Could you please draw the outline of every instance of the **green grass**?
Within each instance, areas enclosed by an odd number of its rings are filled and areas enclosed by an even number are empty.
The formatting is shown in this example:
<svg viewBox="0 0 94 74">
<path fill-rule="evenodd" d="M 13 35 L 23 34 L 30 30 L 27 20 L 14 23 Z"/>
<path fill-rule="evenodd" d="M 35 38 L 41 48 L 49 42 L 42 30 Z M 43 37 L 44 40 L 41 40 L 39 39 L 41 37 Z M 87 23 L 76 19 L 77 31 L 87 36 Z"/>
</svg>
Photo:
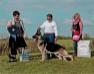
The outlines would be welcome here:
<svg viewBox="0 0 94 74">
<path fill-rule="evenodd" d="M 0 74 L 94 74 L 94 59 L 93 55 L 92 58 L 77 58 L 72 62 L 60 61 L 57 59 L 55 59 L 47 60 L 43 63 L 40 62 L 41 56 L 39 51 L 34 51 L 33 49 L 32 53 L 32 57 L 30 61 L 26 62 L 18 62 L 20 61 L 13 63 L 8 63 L 7 60 L 8 59 L 7 55 L 4 55 L 0 56 Z M 72 44 L 71 40 L 59 40 L 58 43 L 62 45 L 62 44 L 68 48 L 66 49 L 70 52 L 74 51 L 72 49 Z"/>
</svg>

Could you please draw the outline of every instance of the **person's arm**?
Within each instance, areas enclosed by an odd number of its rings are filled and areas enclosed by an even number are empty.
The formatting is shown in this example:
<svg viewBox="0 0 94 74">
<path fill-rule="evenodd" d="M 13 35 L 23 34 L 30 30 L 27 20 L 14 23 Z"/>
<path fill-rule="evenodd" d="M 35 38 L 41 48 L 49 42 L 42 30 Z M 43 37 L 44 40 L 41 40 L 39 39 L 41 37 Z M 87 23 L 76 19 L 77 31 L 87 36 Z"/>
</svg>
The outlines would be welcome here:
<svg viewBox="0 0 94 74">
<path fill-rule="evenodd" d="M 47 22 L 45 22 L 36 30 L 39 30 L 43 36 L 45 28 L 45 23 Z"/>
<path fill-rule="evenodd" d="M 57 42 L 57 38 L 58 34 L 57 29 L 57 25 L 58 24 L 54 23 L 54 27 L 55 35 L 55 44 Z"/>
<path fill-rule="evenodd" d="M 22 20 L 20 20 L 22 28 L 22 32 L 23 36 L 25 33 L 25 29 L 24 24 Z"/>
<path fill-rule="evenodd" d="M 38 28 L 43 29 L 45 28 L 45 22 Z"/>
<path fill-rule="evenodd" d="M 73 18 L 72 23 L 71 32 L 73 33 L 74 30 L 73 29 L 74 20 Z"/>
<path fill-rule="evenodd" d="M 83 29 L 83 25 L 82 21 L 79 23 L 80 27 L 80 36 L 82 33 Z"/>
<path fill-rule="evenodd" d="M 73 34 L 73 27 L 71 27 L 71 31 Z"/>
<path fill-rule="evenodd" d="M 12 25 L 12 21 L 9 21 L 7 25 L 7 29 L 10 34 L 14 34 L 14 30 Z"/>
</svg>

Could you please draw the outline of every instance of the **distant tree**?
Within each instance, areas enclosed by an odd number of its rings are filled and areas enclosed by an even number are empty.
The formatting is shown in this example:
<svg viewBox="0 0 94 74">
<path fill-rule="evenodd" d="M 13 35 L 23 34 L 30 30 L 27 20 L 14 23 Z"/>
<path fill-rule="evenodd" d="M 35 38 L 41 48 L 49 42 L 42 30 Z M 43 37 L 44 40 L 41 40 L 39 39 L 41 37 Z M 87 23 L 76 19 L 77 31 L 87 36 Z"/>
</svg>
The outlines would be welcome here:
<svg viewBox="0 0 94 74">
<path fill-rule="evenodd" d="M 83 39 L 87 40 L 92 38 L 90 36 L 90 35 L 86 33 L 85 35 L 84 33 Z"/>
</svg>

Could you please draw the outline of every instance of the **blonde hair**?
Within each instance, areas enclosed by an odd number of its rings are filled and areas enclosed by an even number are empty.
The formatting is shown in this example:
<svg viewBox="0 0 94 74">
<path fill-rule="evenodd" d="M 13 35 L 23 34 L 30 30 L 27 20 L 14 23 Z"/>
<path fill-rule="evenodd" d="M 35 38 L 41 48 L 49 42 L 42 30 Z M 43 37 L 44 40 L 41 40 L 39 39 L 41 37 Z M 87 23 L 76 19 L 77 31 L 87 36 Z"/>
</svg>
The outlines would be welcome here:
<svg viewBox="0 0 94 74">
<path fill-rule="evenodd" d="M 75 13 L 73 17 L 74 20 L 76 16 L 77 18 L 77 20 L 78 18 L 80 22 L 81 20 L 81 18 L 79 13 Z"/>
</svg>

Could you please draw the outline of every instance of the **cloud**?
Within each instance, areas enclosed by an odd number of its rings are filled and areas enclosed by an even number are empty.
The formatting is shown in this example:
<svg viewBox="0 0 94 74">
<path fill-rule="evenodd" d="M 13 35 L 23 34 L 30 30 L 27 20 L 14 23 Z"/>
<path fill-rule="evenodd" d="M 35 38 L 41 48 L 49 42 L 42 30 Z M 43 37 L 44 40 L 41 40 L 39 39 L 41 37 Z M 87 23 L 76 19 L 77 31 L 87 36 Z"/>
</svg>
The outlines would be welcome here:
<svg viewBox="0 0 94 74">
<path fill-rule="evenodd" d="M 33 5 L 32 7 L 38 9 L 45 9 L 46 6 L 44 6 L 41 4 L 35 4 L 37 5 Z"/>
<path fill-rule="evenodd" d="M 35 8 L 43 9 L 51 7 L 51 8 L 54 7 L 58 7 L 60 6 L 67 5 L 65 4 L 69 5 L 69 3 L 73 3 L 76 1 L 74 0 L 57 0 L 59 1 L 55 0 L 44 0 L 46 1 L 42 0 L 38 0 L 40 1 L 34 0 L 30 1 L 32 0 L 25 1 L 27 0 L 9 0 L 7 4 L 3 7 L 5 7 L 5 10 L 10 10 L 17 9 L 21 9 L 22 10 L 27 9 L 31 7 L 32 9 L 32 7 Z M 65 7 L 66 6 L 64 6 L 64 7 Z"/>
<path fill-rule="evenodd" d="M 72 25 L 72 19 L 64 19 L 63 24 L 70 25 Z"/>
<path fill-rule="evenodd" d="M 92 20 L 83 20 L 83 24 L 86 25 L 93 25 L 93 24 Z"/>
<path fill-rule="evenodd" d="M 0 26 L 6 25 L 8 21 L 6 20 L 8 19 L 1 19 L 0 22 Z"/>
<path fill-rule="evenodd" d="M 22 19 L 24 23 L 24 24 L 28 25 L 32 24 L 31 20 L 27 18 L 22 18 Z"/>
<path fill-rule="evenodd" d="M 27 3 L 23 0 L 10 0 L 5 4 L 4 2 L 5 5 L 3 7 L 5 11 L 16 10 L 14 9 L 18 10 L 22 10 L 26 8 L 28 6 L 25 6 L 29 4 L 25 4 Z"/>
<path fill-rule="evenodd" d="M 48 0 L 48 1 L 56 3 L 60 3 L 64 2 L 69 3 L 73 3 L 77 0 L 57 0 L 59 1 L 55 0 Z"/>
<path fill-rule="evenodd" d="M 24 24 L 28 25 L 32 24 L 31 20 L 27 18 L 22 18 L 22 19 L 24 23 Z M 8 20 L 6 19 L 1 19 L 0 22 L 0 26 L 4 26 L 7 25 Z"/>
<path fill-rule="evenodd" d="M 94 22 L 92 20 L 86 19 L 81 20 L 83 21 L 83 25 L 93 25 Z M 72 25 L 72 19 L 65 19 L 63 22 L 63 24 L 70 25 Z"/>
<path fill-rule="evenodd" d="M 75 2 L 75 0 L 65 0 L 66 2 L 71 3 Z"/>
<path fill-rule="evenodd" d="M 94 21 L 94 15 L 93 13 L 92 18 Z"/>
</svg>

